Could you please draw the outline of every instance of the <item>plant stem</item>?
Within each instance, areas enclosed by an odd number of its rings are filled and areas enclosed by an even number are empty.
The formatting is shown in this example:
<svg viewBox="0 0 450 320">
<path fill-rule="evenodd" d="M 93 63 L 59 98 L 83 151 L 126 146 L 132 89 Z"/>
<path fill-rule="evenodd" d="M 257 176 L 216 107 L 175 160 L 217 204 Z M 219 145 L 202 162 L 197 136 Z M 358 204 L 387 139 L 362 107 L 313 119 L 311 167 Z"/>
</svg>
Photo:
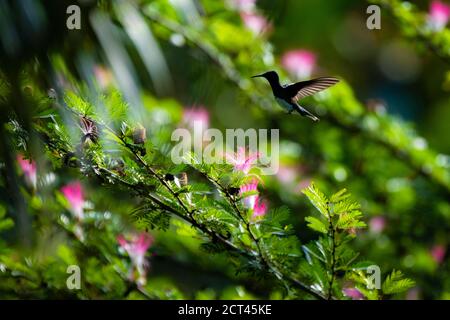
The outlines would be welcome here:
<svg viewBox="0 0 450 320">
<path fill-rule="evenodd" d="M 329 205 L 328 203 L 327 205 L 327 209 L 329 221 L 329 229 L 328 234 L 332 242 L 331 256 L 330 277 L 328 287 L 328 291 L 327 298 L 328 300 L 332 299 L 333 287 L 335 277 L 336 257 L 336 251 L 337 245 L 335 235 L 336 231 L 334 226 L 333 223 L 333 217 L 330 210 Z"/>
<path fill-rule="evenodd" d="M 253 233 L 251 229 L 250 223 L 247 221 L 236 203 L 235 199 L 222 184 L 218 180 L 211 177 L 203 173 L 206 177 L 216 185 L 226 197 L 229 202 L 230 202 L 237 213 L 240 219 L 245 226 L 249 234 L 257 249 L 258 256 L 263 265 L 278 278 L 281 282 L 289 282 L 298 286 L 302 288 L 302 290 L 307 292 L 313 296 L 319 299 L 326 299 L 326 297 L 312 289 L 308 286 L 301 282 L 291 277 L 286 281 L 286 276 L 271 263 L 269 259 L 265 256 L 264 252 L 261 247 L 260 240 Z M 332 298 L 332 296 L 328 296 L 328 300 Z"/>
</svg>

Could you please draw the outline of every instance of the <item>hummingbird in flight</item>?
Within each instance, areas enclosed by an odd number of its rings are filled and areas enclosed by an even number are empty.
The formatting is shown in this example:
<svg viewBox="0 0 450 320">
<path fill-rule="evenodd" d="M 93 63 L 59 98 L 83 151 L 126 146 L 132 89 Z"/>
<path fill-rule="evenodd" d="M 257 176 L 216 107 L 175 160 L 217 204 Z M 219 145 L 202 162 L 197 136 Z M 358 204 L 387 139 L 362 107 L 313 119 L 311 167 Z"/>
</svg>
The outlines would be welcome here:
<svg viewBox="0 0 450 320">
<path fill-rule="evenodd" d="M 303 107 L 299 105 L 298 101 L 306 97 L 326 89 L 334 85 L 339 82 L 339 79 L 332 77 L 323 77 L 291 84 L 284 85 L 280 84 L 278 74 L 274 71 L 269 71 L 262 74 L 253 76 L 252 78 L 261 77 L 265 78 L 269 83 L 277 103 L 290 114 L 294 111 L 297 111 L 301 115 L 309 118 L 315 121 L 319 121 L 319 118 L 314 115 Z"/>
</svg>

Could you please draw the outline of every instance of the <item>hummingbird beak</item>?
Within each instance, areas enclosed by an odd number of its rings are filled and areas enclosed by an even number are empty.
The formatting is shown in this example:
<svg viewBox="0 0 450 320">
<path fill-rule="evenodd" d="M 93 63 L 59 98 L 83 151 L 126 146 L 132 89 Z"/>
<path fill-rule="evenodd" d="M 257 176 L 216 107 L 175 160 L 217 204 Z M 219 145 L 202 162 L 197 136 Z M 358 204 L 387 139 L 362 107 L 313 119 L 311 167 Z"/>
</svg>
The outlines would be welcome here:
<svg viewBox="0 0 450 320">
<path fill-rule="evenodd" d="M 256 75 L 251 77 L 251 78 L 262 77 L 264 76 L 261 74 L 260 75 Z"/>
</svg>

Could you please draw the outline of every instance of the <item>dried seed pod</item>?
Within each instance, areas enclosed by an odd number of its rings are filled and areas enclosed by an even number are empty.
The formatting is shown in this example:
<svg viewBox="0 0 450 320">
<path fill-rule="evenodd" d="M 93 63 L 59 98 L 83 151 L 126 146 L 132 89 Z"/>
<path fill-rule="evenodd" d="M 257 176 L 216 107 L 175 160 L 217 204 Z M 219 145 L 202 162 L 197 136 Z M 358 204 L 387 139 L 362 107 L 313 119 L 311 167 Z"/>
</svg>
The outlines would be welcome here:
<svg viewBox="0 0 450 320">
<path fill-rule="evenodd" d="M 113 169 L 121 176 L 125 176 L 125 166 L 124 162 L 120 159 L 114 161 Z"/>
<path fill-rule="evenodd" d="M 90 142 L 96 143 L 99 137 L 98 130 L 96 123 L 91 119 L 85 116 L 81 116 L 80 119 L 80 125 L 83 136 L 81 140 L 83 142 L 81 143 Z"/>
<path fill-rule="evenodd" d="M 181 187 L 186 186 L 188 183 L 188 177 L 186 173 L 187 172 L 184 172 L 180 173 L 177 177 L 179 181 Z"/>
<path fill-rule="evenodd" d="M 166 175 L 165 173 L 164 179 L 167 181 L 174 181 L 175 178 L 174 175 L 173 175 L 169 173 L 167 173 Z"/>
<path fill-rule="evenodd" d="M 237 195 L 239 193 L 240 189 L 241 188 L 231 187 L 229 188 L 228 189 L 228 193 L 233 196 Z"/>
<path fill-rule="evenodd" d="M 47 94 L 50 99 L 57 99 L 57 93 L 55 89 L 54 88 L 50 88 L 49 90 L 48 88 Z"/>
<path fill-rule="evenodd" d="M 133 132 L 133 142 L 136 144 L 144 144 L 146 139 L 146 130 L 144 127 L 140 126 L 136 128 L 135 128 Z"/>
</svg>

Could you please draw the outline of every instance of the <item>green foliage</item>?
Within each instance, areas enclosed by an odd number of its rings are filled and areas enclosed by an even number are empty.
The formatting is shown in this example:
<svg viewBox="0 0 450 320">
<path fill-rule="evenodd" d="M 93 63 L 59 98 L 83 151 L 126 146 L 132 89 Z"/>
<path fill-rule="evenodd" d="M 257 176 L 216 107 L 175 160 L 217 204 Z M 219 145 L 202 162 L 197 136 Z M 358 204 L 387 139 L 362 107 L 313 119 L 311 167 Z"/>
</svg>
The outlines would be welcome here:
<svg viewBox="0 0 450 320">
<path fill-rule="evenodd" d="M 283 114 L 273 107 L 273 99 L 265 84 L 250 80 L 249 76 L 271 69 L 277 70 L 283 79 L 289 78 L 277 63 L 283 50 L 295 44 L 280 39 L 285 31 L 268 40 L 268 33 L 255 34 L 245 26 L 239 14 L 222 1 L 198 1 L 194 18 L 176 1 L 155 0 L 137 2 L 132 15 L 123 3 L 116 1 L 93 7 L 105 20 L 91 19 L 94 36 L 82 33 L 71 50 L 62 43 L 43 60 L 37 53 L 32 60 L 17 62 L 17 79 L 1 61 L 0 78 L 0 102 L 5 108 L 3 144 L 13 146 L 8 157 L 0 154 L 1 170 L 12 175 L 0 184 L 3 194 L 16 190 L 7 210 L 0 206 L 0 290 L 2 298 L 154 299 L 211 298 L 345 299 L 345 288 L 356 288 L 365 299 L 403 298 L 406 290 L 418 285 L 426 297 L 445 297 L 450 287 L 444 269 L 446 264 L 430 254 L 429 248 L 436 243 L 447 244 L 450 180 L 447 156 L 429 147 L 410 124 L 380 110 L 372 110 L 357 99 L 356 81 L 350 77 L 331 89 L 306 100 L 324 121 L 313 124 Z M 183 118 L 183 105 L 207 105 L 212 125 L 221 128 L 241 127 L 280 128 L 281 138 L 280 158 L 282 167 L 295 167 L 295 174 L 284 180 L 279 177 L 258 177 L 253 170 L 249 176 L 227 164 L 207 164 L 192 153 L 182 155 L 190 164 L 174 164 L 170 158 L 172 130 L 188 126 Z M 448 29 L 433 34 L 425 25 L 425 15 L 403 1 L 379 0 L 409 39 L 419 40 L 442 58 L 448 60 Z M 147 262 L 147 284 L 140 283 L 133 256 L 118 244 L 118 236 L 138 233 L 144 230 L 157 239 L 142 259 Z M 320 41 L 326 41 L 326 50 L 321 50 L 321 71 L 338 72 L 344 60 L 334 57 L 338 52 L 327 41 L 324 25 L 312 38 L 311 47 L 320 47 Z M 73 180 L 82 180 L 85 200 L 82 221 L 73 216 L 72 205 L 59 189 Z M 25 176 L 12 160 L 18 152 L 38 162 L 37 188 L 15 178 Z M 416 283 L 395 270 L 386 277 L 381 289 L 369 289 L 372 280 L 365 270 L 378 263 L 383 271 L 401 267 Z M 270 200 L 269 210 L 263 217 L 255 218 L 242 199 L 257 194 Z M 66 289 L 67 265 L 79 264 L 83 273 L 82 291 L 71 291 Z M 11 234 L 23 228 L 24 216 L 30 218 L 32 250 L 22 250 Z M 386 230 L 382 233 L 362 230 L 370 219 L 378 216 L 386 219 Z M 258 191 L 240 193 L 239 188 L 255 177 L 261 183 Z M 57 94 L 50 94 L 42 75 L 54 75 Z M 129 25 L 143 20 L 141 38 L 129 32 Z M 310 178 L 316 182 L 303 191 L 316 211 L 299 194 L 299 185 L 305 186 Z M 159 83 L 170 83 L 170 75 L 178 77 L 166 88 Z M 188 177 L 187 182 L 179 183 L 182 173 Z M 342 184 L 352 191 L 354 202 Z M 153 52 L 141 51 L 150 44 Z M 361 256 L 376 262 L 359 261 Z M 328 197 L 330 190 L 340 190 Z"/>
<path fill-rule="evenodd" d="M 349 241 L 356 236 L 356 230 L 367 226 L 361 219 L 362 215 L 359 204 L 350 199 L 350 195 L 344 188 L 328 198 L 313 184 L 303 192 L 321 215 L 317 218 L 309 216 L 304 219 L 308 222 L 308 227 L 324 235 L 317 240 L 303 246 L 307 262 L 302 263 L 300 271 L 305 275 L 309 274 L 310 279 L 318 283 L 323 294 L 330 298 L 334 296 L 341 297 L 341 286 L 336 283 L 345 279 L 338 279 L 338 274 L 347 274 L 346 278 L 355 282 L 356 287 L 367 299 L 379 299 L 378 291 L 367 286 L 371 284 L 370 278 L 361 271 L 361 262 L 355 262 L 359 254 L 353 251 L 349 246 Z M 385 295 L 403 292 L 411 288 L 414 284 L 412 280 L 403 277 L 403 273 L 394 270 L 386 279 L 381 290 Z"/>
<path fill-rule="evenodd" d="M 406 278 L 404 278 L 404 276 L 402 272 L 398 270 L 393 270 L 391 274 L 387 276 L 382 286 L 382 290 L 383 294 L 387 295 L 392 294 L 397 294 L 403 292 L 407 290 L 415 285 L 415 282 L 410 279 Z"/>
<path fill-rule="evenodd" d="M 250 274 L 257 277 L 273 276 L 273 280 L 300 296 L 302 291 L 317 298 L 339 298 L 342 294 L 337 273 L 343 274 L 349 270 L 358 255 L 346 245 L 353 236 L 352 230 L 366 226 L 361 220 L 360 206 L 349 198 L 345 190 L 341 190 L 328 199 L 314 184 L 304 191 L 320 214 L 319 218 L 311 216 L 306 218 L 309 227 L 323 234 L 318 240 L 302 246 L 292 232 L 292 227 L 286 224 L 289 215 L 287 207 L 273 208 L 262 220 L 254 220 L 242 203 L 242 199 L 257 193 L 247 192 L 238 196 L 230 193 L 230 187 L 240 188 L 249 178 L 239 172 L 234 172 L 229 165 L 217 165 L 196 161 L 189 167 L 181 166 L 177 168 L 170 165 L 167 157 L 158 149 L 147 144 L 141 151 L 131 139 L 125 119 L 115 129 L 91 110 L 89 116 L 96 121 L 108 134 L 88 144 L 74 137 L 85 134 L 82 128 L 69 140 L 63 131 L 55 130 L 55 121 L 37 123 L 37 130 L 53 139 L 49 155 L 63 161 L 70 152 L 74 163 L 86 176 L 97 176 L 102 184 L 127 190 L 141 202 L 131 215 L 139 227 L 167 232 L 175 226 L 178 237 L 199 237 L 203 240 L 199 247 L 208 254 L 224 254 L 233 259 L 237 274 Z M 95 240 L 112 236 L 92 233 L 86 238 L 80 235 L 80 226 L 76 223 L 63 226 L 86 247 L 90 246 L 97 247 L 108 262 L 115 258 L 109 242 Z M 80 263 L 68 246 L 59 246 L 59 257 L 67 264 Z M 181 171 L 187 169 L 190 175 L 202 177 L 199 181 L 192 181 L 183 186 L 175 182 L 174 177 Z M 79 114 L 79 108 L 68 105 L 75 121 L 87 113 Z M 89 266 L 101 269 L 101 262 L 84 257 Z M 309 280 L 310 285 L 298 284 L 297 271 L 299 276 Z M 86 105 L 81 98 L 72 95 L 71 100 Z M 70 204 L 60 195 L 62 205 L 70 209 Z M 219 192 L 220 198 L 209 197 L 215 190 Z M 102 277 L 88 280 L 100 284 Z M 103 225 L 101 219 L 95 218 L 95 224 Z M 83 233 L 90 227 L 86 224 Z M 306 261 L 302 258 L 301 247 Z M 113 92 L 114 99 L 119 99 Z M 170 217 L 177 217 L 175 222 Z M 120 169 L 116 166 L 121 163 Z"/>
<path fill-rule="evenodd" d="M 0 205 L 0 232 L 10 229 L 14 226 L 14 221 L 10 218 L 6 217 L 6 208 Z"/>
</svg>

